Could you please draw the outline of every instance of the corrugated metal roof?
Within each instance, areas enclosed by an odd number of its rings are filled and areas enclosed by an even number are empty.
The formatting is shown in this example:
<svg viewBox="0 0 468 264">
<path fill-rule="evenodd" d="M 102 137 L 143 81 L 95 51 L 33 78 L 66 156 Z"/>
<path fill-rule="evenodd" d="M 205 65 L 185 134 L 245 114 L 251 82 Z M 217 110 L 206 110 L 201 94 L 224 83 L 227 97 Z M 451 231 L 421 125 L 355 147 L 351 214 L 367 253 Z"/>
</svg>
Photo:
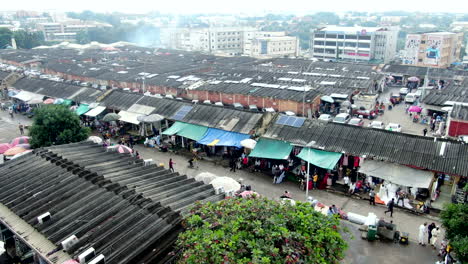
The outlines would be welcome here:
<svg viewBox="0 0 468 264">
<path fill-rule="evenodd" d="M 264 136 L 269 138 L 287 141 L 300 146 L 305 146 L 310 142 L 315 141 L 317 147 L 322 147 L 328 151 L 349 153 L 353 155 L 364 155 L 371 156 L 381 160 L 433 170 L 453 174 L 468 176 L 468 156 L 465 155 L 468 151 L 468 146 L 455 141 L 442 140 L 438 140 L 434 142 L 433 138 L 368 128 L 364 128 L 340 124 L 319 122 L 315 120 L 307 120 L 301 128 L 279 125 L 273 121 L 271 126 L 267 131 Z M 440 156 L 440 151 L 442 144 L 446 145 L 445 153 Z"/>
</svg>

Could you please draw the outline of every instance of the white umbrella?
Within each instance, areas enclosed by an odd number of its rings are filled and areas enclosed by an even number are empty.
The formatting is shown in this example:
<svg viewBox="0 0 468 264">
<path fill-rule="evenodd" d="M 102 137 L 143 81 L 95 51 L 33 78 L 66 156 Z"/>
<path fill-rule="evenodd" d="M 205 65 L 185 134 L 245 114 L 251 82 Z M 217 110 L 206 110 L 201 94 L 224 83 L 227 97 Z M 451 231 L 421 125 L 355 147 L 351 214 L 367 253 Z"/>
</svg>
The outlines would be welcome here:
<svg viewBox="0 0 468 264">
<path fill-rule="evenodd" d="M 419 80 L 419 78 L 415 76 L 411 76 L 413 77 L 409 77 L 408 80 L 409 81 L 414 82 L 418 82 Z"/>
<path fill-rule="evenodd" d="M 447 106 L 449 107 L 442 107 L 441 110 L 447 112 L 449 112 L 453 110 L 453 107 Z"/>
<path fill-rule="evenodd" d="M 229 177 L 217 177 L 210 182 L 210 183 L 216 190 L 220 188 L 223 188 L 224 192 L 228 193 L 231 192 L 235 192 L 239 190 L 240 190 L 241 186 L 238 182 L 233 179 Z"/>
<path fill-rule="evenodd" d="M 322 96 L 321 99 L 322 101 L 330 103 L 334 103 L 334 99 L 330 96 Z"/>
<path fill-rule="evenodd" d="M 204 173 L 201 173 L 196 176 L 195 175 L 195 180 L 199 181 L 203 181 L 206 184 L 208 184 L 216 178 L 218 178 L 218 176 L 214 174 L 206 172 L 202 172 Z"/>
<path fill-rule="evenodd" d="M 240 142 L 241 146 L 246 147 L 244 148 L 254 149 L 257 143 L 258 142 L 252 139 L 245 139 Z"/>
<path fill-rule="evenodd" d="M 102 143 L 103 140 L 101 140 L 103 139 L 97 136 L 91 136 L 89 137 L 88 137 L 87 141 L 91 141 L 98 144 Z"/>
<path fill-rule="evenodd" d="M 164 117 L 160 115 L 156 114 L 150 114 L 152 115 L 144 116 L 138 116 L 137 119 L 138 121 L 146 123 L 153 123 L 158 122 L 164 120 Z"/>
</svg>

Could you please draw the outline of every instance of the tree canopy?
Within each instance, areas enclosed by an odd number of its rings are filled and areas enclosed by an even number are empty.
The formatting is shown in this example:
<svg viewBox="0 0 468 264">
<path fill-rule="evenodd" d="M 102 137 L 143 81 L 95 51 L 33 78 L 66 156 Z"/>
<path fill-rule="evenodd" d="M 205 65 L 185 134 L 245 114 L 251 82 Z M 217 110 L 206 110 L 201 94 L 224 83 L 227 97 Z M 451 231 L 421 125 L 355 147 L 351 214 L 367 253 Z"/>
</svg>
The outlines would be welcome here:
<svg viewBox="0 0 468 264">
<path fill-rule="evenodd" d="M 347 246 L 340 233 L 340 221 L 335 217 L 326 216 L 316 211 L 307 203 L 298 202 L 295 206 L 282 204 L 265 198 L 255 197 L 251 198 L 228 198 L 216 203 L 203 203 L 197 202 L 184 221 L 185 231 L 179 235 L 176 248 L 182 251 L 178 263 L 234 263 L 238 264 L 249 263 L 337 263 L 344 257 L 344 252 Z"/>
<path fill-rule="evenodd" d="M 65 144 L 74 142 L 78 142 L 86 139 L 90 133 L 90 129 L 85 127 L 81 127 L 78 115 L 71 111 L 67 107 L 60 105 L 47 105 L 36 110 L 33 123 L 29 131 L 29 135 L 31 138 L 30 143 L 33 148 L 55 145 Z"/>
<path fill-rule="evenodd" d="M 449 239 L 450 243 L 453 247 L 458 259 L 462 263 L 468 263 L 468 204 L 449 204 L 441 213 L 441 217 L 443 225 L 446 230 L 445 234 L 447 239 Z"/>
<path fill-rule="evenodd" d="M 11 39 L 13 35 L 12 31 L 7 28 L 0 28 L 0 49 L 2 49 L 6 48 L 6 47 L 11 45 Z"/>
</svg>

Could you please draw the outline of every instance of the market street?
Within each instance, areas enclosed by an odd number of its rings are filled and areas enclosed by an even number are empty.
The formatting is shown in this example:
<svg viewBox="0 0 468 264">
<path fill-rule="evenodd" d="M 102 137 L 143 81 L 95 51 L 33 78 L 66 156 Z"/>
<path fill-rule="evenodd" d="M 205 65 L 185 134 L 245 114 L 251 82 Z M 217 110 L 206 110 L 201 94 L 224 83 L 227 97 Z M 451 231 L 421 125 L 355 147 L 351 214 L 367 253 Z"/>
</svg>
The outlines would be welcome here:
<svg viewBox="0 0 468 264">
<path fill-rule="evenodd" d="M 410 245 L 406 246 L 398 244 L 379 242 L 368 242 L 360 238 L 360 232 L 357 225 L 344 221 L 342 223 L 350 229 L 353 239 L 348 239 L 349 247 L 344 263 L 432 263 L 437 260 L 437 253 L 429 247 L 422 247 L 417 244 L 417 235 L 419 225 L 424 222 L 434 222 L 439 223 L 423 216 L 419 216 L 396 209 L 393 218 L 384 215 L 385 206 L 370 206 L 368 201 L 355 199 L 342 195 L 320 190 L 321 191 L 312 190 L 308 194 L 326 205 L 334 204 L 345 211 L 365 215 L 373 211 L 379 218 L 384 217 L 386 221 L 393 220 L 399 231 L 410 233 Z M 221 176 L 228 176 L 237 180 L 242 179 L 244 184 L 249 185 L 259 194 L 272 199 L 278 199 L 285 190 L 291 191 L 293 199 L 305 201 L 305 191 L 300 190 L 298 184 L 289 182 L 273 185 L 271 176 L 261 173 L 252 173 L 242 170 L 232 173 L 226 168 L 220 165 L 216 165 L 212 162 L 203 160 L 199 162 L 199 169 L 188 168 L 188 158 L 168 152 L 165 153 L 139 145 L 134 148 L 139 152 L 143 159 L 153 159 L 156 164 L 163 163 L 166 168 L 170 157 L 175 163 L 175 171 L 193 177 L 202 172 L 209 172 Z M 21 115 L 16 115 L 12 121 L 7 112 L 1 111 L 0 116 L 0 143 L 7 142 L 15 137 L 19 136 L 18 121 L 25 125 L 31 124 L 31 120 Z"/>
</svg>

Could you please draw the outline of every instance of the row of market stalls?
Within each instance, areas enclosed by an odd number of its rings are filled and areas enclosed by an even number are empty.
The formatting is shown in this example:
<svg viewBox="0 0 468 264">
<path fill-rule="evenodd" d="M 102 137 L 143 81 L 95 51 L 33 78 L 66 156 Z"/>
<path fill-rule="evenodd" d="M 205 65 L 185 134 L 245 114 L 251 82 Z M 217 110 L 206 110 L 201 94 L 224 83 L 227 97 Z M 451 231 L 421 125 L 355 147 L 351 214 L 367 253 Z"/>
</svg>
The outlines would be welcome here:
<svg viewBox="0 0 468 264">
<path fill-rule="evenodd" d="M 459 189 L 457 184 L 467 176 L 468 166 L 468 147 L 452 141 L 434 140 L 430 138 L 372 129 L 335 124 L 328 124 L 299 117 L 281 115 L 270 113 L 258 113 L 211 105 L 195 104 L 184 101 L 158 98 L 114 90 L 106 92 L 84 87 L 55 87 L 63 84 L 33 79 L 22 79 L 15 84 L 15 88 L 25 88 L 19 92 L 27 92 L 42 95 L 41 100 L 53 98 L 63 103 L 69 100 L 77 113 L 87 119 L 101 120 L 106 113 L 115 113 L 118 118 L 114 119 L 131 127 L 126 131 L 134 131 L 136 135 L 146 136 L 151 134 L 172 137 L 172 142 L 187 147 L 196 148 L 214 155 L 236 152 L 246 152 L 250 158 L 264 160 L 268 169 L 276 163 L 292 164 L 291 170 L 296 172 L 304 168 L 306 163 L 311 166 L 310 170 L 324 175 L 328 173 L 331 178 L 338 174 L 337 181 L 344 175 L 349 175 L 353 181 L 358 179 L 358 175 L 367 175 L 400 185 L 413 188 L 412 193 L 419 194 L 415 189 L 422 188 L 430 190 L 425 197 L 434 196 L 437 190 L 435 185 L 445 183 L 436 180 L 439 176 L 452 186 L 450 193 L 454 193 Z M 243 150 L 241 142 L 252 137 L 259 142 L 251 149 Z M 141 121 L 157 115 L 161 118 L 148 126 L 148 122 Z"/>
</svg>

